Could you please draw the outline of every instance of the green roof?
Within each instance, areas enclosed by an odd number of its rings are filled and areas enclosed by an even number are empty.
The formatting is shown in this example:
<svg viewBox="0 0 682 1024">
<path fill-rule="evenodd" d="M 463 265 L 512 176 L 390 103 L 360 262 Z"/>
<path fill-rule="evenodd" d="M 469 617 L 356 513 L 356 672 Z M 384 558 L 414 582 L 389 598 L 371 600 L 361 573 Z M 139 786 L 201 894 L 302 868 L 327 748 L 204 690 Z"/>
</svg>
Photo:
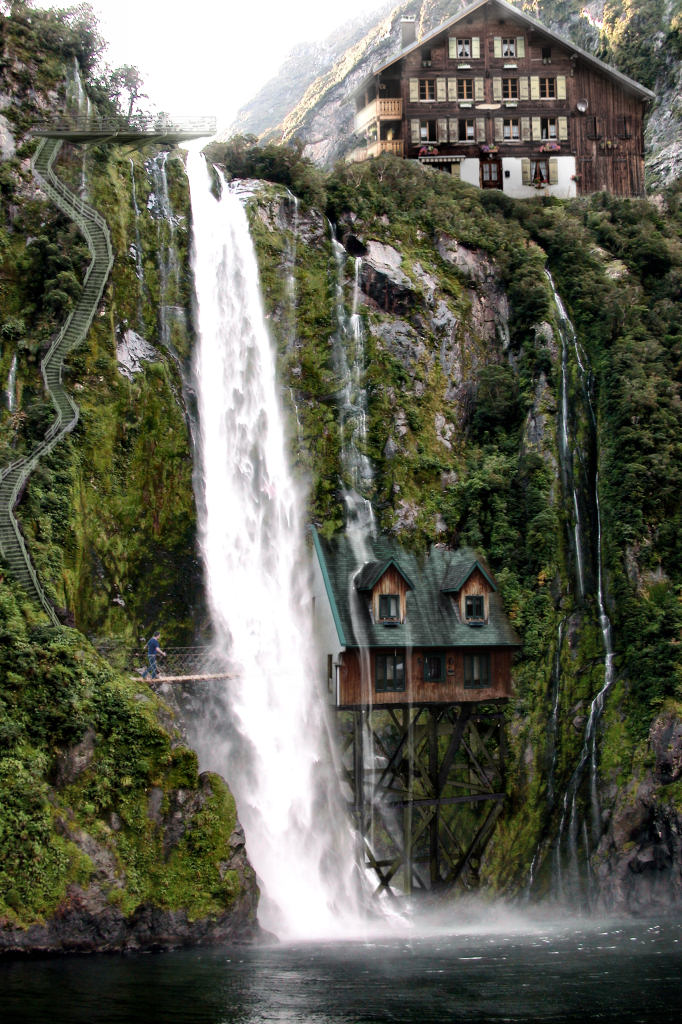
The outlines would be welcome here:
<svg viewBox="0 0 682 1024">
<path fill-rule="evenodd" d="M 520 646 L 520 641 L 503 610 L 501 599 L 491 575 L 471 548 L 461 548 L 455 551 L 434 545 L 427 555 L 419 556 L 402 548 L 394 541 L 384 536 L 365 538 L 365 560 L 360 557 L 346 534 L 338 534 L 331 541 L 323 540 L 313 527 L 313 540 L 340 642 L 344 647 L 443 647 Z M 401 624 L 374 623 L 371 619 L 367 592 L 392 563 L 408 582 L 406 622 Z M 489 618 L 484 625 L 471 626 L 460 619 L 458 606 L 452 595 L 454 581 L 461 580 L 460 588 L 475 568 L 479 568 L 493 589 L 489 596 Z"/>
</svg>

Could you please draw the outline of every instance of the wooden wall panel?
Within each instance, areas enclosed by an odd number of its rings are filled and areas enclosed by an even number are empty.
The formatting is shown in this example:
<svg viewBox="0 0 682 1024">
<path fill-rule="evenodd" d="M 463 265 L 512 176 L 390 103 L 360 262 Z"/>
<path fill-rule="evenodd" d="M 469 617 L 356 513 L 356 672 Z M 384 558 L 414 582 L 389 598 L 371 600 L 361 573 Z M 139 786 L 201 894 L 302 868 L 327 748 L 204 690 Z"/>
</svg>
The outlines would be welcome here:
<svg viewBox="0 0 682 1024">
<path fill-rule="evenodd" d="M 423 668 L 424 649 L 414 649 L 408 654 L 406 662 L 406 686 L 404 691 L 376 693 L 374 678 L 374 661 L 376 653 L 402 653 L 402 648 L 385 648 L 361 652 L 348 650 L 342 655 L 339 673 L 339 706 L 358 706 L 415 703 L 455 703 L 507 698 L 511 697 L 511 668 L 513 652 L 510 648 L 453 648 L 445 649 L 446 663 L 446 677 L 444 682 L 425 682 Z M 490 686 L 483 688 L 464 688 L 464 658 L 466 654 L 490 654 Z"/>
</svg>

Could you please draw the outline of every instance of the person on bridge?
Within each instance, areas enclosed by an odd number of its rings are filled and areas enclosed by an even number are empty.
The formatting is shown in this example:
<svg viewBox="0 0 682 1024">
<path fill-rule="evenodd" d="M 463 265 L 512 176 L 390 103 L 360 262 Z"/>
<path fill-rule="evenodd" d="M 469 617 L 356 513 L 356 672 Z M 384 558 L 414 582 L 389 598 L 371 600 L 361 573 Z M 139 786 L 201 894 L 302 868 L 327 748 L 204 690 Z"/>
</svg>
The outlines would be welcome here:
<svg viewBox="0 0 682 1024">
<path fill-rule="evenodd" d="M 157 660 L 157 656 L 165 656 L 165 652 L 161 648 L 159 640 L 160 635 L 160 631 L 155 631 L 147 644 L 147 650 L 148 666 L 141 677 L 146 680 L 150 675 L 151 679 L 156 679 L 158 675 Z"/>
</svg>

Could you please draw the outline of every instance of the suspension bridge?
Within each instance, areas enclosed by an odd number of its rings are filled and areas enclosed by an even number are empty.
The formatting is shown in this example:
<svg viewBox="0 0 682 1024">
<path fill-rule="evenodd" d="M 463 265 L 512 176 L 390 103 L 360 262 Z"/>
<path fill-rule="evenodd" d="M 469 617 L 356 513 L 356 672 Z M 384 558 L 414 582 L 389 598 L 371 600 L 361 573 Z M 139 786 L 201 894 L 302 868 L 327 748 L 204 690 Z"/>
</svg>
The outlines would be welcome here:
<svg viewBox="0 0 682 1024">
<path fill-rule="evenodd" d="M 224 656 L 209 645 L 197 645 L 181 647 L 163 647 L 164 656 L 157 656 L 158 675 L 153 682 L 158 683 L 200 682 L 234 678 L 235 674 L 229 670 Z M 138 678 L 148 666 L 145 642 L 131 647 L 129 642 L 117 639 L 90 637 L 91 642 L 100 655 L 117 670 Z"/>
</svg>

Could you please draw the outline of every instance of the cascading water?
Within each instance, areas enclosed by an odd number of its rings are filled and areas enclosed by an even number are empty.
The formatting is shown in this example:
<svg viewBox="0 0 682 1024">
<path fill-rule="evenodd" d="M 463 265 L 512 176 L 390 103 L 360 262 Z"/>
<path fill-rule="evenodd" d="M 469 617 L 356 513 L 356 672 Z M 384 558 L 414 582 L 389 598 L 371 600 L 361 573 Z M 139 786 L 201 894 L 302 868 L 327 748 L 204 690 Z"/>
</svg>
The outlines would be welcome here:
<svg viewBox="0 0 682 1024">
<path fill-rule="evenodd" d="M 596 600 L 604 652 L 604 683 L 591 703 L 583 735 L 581 751 L 564 795 L 555 851 L 555 862 L 559 890 L 563 888 L 561 873 L 561 844 L 567 828 L 570 866 L 577 885 L 578 872 L 577 859 L 578 826 L 577 793 L 583 780 L 586 766 L 590 764 L 590 806 L 592 842 L 596 843 L 600 837 L 601 823 L 597 778 L 597 726 L 603 710 L 606 697 L 614 682 L 614 656 L 611 625 L 604 603 L 601 518 L 599 491 L 599 473 L 595 471 L 591 489 L 597 527 L 596 534 Z M 562 464 L 569 461 L 571 447 L 568 429 L 568 407 L 567 370 L 568 348 L 572 350 L 579 372 L 592 430 L 596 433 L 596 418 L 589 391 L 589 376 L 585 354 L 581 350 L 573 325 L 568 317 L 551 277 L 548 273 L 559 318 L 559 325 L 562 342 L 562 409 L 560 435 L 561 440 Z M 576 520 L 576 548 L 581 549 L 580 523 L 577 517 L 578 499 L 573 480 L 570 476 Z M 583 826 L 583 838 L 589 886 L 589 852 L 587 828 Z M 582 572 L 582 562 L 578 560 L 578 572 Z"/>
<path fill-rule="evenodd" d="M 287 466 L 282 418 L 277 393 L 274 356 L 263 318 L 255 256 L 242 204 L 224 183 L 220 201 L 212 195 L 209 171 L 199 153 L 190 152 L 188 159 L 194 234 L 193 263 L 197 303 L 196 381 L 200 416 L 202 484 L 199 502 L 207 587 L 216 640 L 229 663 L 232 679 L 208 692 L 203 721 L 189 726 L 203 766 L 225 775 L 234 791 L 250 857 L 263 888 L 259 916 L 262 925 L 284 939 L 357 934 L 363 918 L 354 859 L 354 838 L 341 804 L 324 704 L 317 685 L 308 590 L 308 569 L 299 517 L 300 500 Z"/>
<path fill-rule="evenodd" d="M 170 351 L 174 352 L 171 326 L 173 321 L 178 318 L 184 321 L 184 308 L 168 300 L 177 297 L 180 277 L 180 269 L 175 242 L 175 234 L 176 222 L 170 202 L 166 166 L 168 154 L 165 150 L 146 163 L 152 181 L 154 190 L 150 195 L 148 202 L 149 210 L 157 220 L 158 229 L 157 262 L 159 277 L 159 331 L 161 343 Z"/>
<path fill-rule="evenodd" d="M 333 226 L 329 225 L 336 272 L 336 309 L 337 329 L 333 338 L 333 362 L 339 385 L 337 396 L 342 441 L 341 458 L 343 472 L 350 485 L 343 491 L 346 508 L 347 528 L 360 536 L 367 532 L 374 532 L 375 525 L 371 500 L 363 496 L 371 493 L 374 482 L 373 468 L 364 450 L 367 434 L 367 396 L 362 380 L 365 370 L 364 331 L 358 310 L 361 260 L 355 259 L 352 306 L 350 316 L 346 314 L 345 295 L 345 269 L 347 257 L 345 250 L 335 237 Z"/>
<path fill-rule="evenodd" d="M 10 413 L 16 412 L 16 386 L 17 364 L 17 353 L 15 352 L 12 357 L 7 380 L 6 393 L 6 398 L 7 408 Z"/>
</svg>

